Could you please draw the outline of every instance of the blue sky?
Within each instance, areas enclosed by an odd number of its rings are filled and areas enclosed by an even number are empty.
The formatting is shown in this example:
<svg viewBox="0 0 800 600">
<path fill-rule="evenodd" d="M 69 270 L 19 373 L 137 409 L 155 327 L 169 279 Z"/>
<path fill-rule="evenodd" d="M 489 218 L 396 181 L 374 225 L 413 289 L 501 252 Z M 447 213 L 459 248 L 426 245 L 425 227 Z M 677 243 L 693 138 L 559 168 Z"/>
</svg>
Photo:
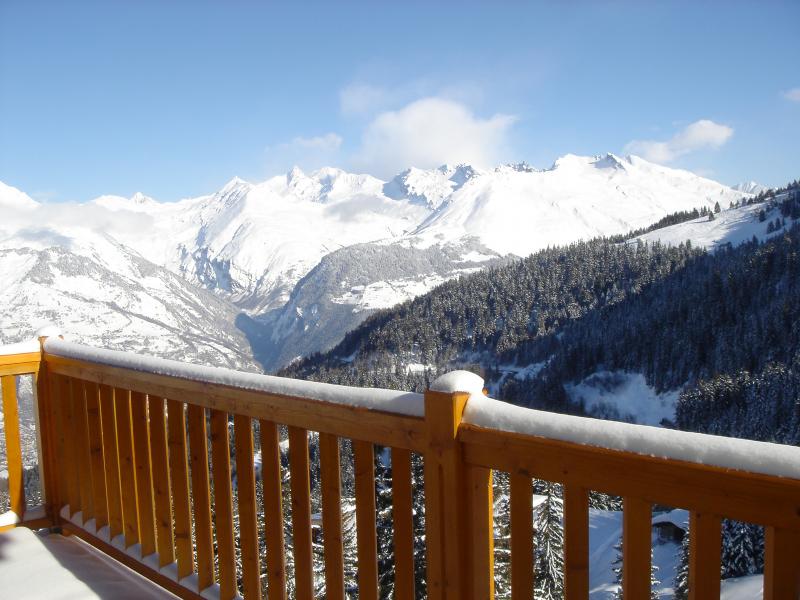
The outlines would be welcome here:
<svg viewBox="0 0 800 600">
<path fill-rule="evenodd" d="M 296 164 L 307 170 L 330 164 L 387 178 L 408 165 L 428 167 L 444 162 L 468 161 L 485 166 L 521 160 L 545 168 L 562 154 L 635 153 L 731 184 L 750 179 L 776 186 L 800 175 L 800 3 L 638 2 L 546 4 L 500 3 L 342 3 L 294 5 L 240 2 L 22 2 L 0 1 L 0 180 L 45 201 L 87 200 L 106 192 L 128 196 L 139 190 L 163 201 L 210 193 L 235 175 L 258 182 Z"/>
</svg>

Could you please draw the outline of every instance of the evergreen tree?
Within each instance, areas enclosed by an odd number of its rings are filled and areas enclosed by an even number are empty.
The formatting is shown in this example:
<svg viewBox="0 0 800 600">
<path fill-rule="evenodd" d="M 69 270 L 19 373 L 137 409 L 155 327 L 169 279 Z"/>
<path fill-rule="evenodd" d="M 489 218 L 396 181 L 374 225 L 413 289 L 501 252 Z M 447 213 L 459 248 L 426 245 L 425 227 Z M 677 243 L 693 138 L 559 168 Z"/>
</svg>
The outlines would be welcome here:
<svg viewBox="0 0 800 600">
<path fill-rule="evenodd" d="M 536 538 L 535 557 L 535 598 L 545 600 L 555 600 L 563 598 L 564 592 L 563 566 L 564 567 L 563 511 L 562 488 L 561 484 L 549 482 L 538 482 L 538 493 L 544 495 L 545 499 L 537 508 L 535 519 Z"/>
<path fill-rule="evenodd" d="M 675 600 L 687 600 L 689 591 L 689 554 L 690 532 L 687 526 L 685 534 L 678 552 L 678 562 L 673 584 L 673 588 Z"/>
<path fill-rule="evenodd" d="M 615 582 L 619 585 L 613 596 L 614 600 L 623 600 L 622 580 L 623 574 L 623 541 L 621 535 L 619 541 L 615 544 L 614 549 L 616 552 L 616 557 L 612 564 L 612 570 L 615 577 Z M 651 586 L 650 597 L 651 600 L 658 600 L 659 596 L 658 590 L 661 582 L 657 578 L 658 567 L 652 561 L 653 555 L 651 547 L 651 565 L 650 582 Z"/>
</svg>

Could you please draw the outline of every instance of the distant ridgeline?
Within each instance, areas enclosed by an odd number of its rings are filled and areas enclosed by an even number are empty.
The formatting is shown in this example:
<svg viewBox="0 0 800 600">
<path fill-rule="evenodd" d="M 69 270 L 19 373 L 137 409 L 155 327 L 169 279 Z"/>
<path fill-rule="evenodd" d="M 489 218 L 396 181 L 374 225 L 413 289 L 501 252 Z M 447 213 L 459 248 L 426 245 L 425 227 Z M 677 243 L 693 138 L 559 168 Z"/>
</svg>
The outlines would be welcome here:
<svg viewBox="0 0 800 600">
<path fill-rule="evenodd" d="M 563 412 L 581 413 L 582 407 L 570 402 L 564 387 L 601 370 L 621 370 L 641 373 L 658 392 L 684 387 L 678 406 L 675 425 L 680 428 L 796 444 L 800 441 L 800 413 L 796 401 L 800 392 L 800 230 L 795 222 L 800 213 L 800 184 L 796 183 L 758 196 L 774 232 L 773 216 L 786 230 L 766 242 L 752 241 L 735 248 L 723 247 L 710 254 L 686 244 L 678 246 L 600 239 L 541 251 L 510 265 L 490 269 L 447 282 L 423 296 L 371 316 L 331 351 L 311 356 L 284 369 L 284 375 L 345 384 L 422 390 L 437 372 L 459 366 L 480 367 L 489 383 L 502 383 L 498 397 L 514 403 Z M 539 365 L 525 378 L 501 377 L 506 366 Z M 674 224 L 691 212 L 661 219 L 666 225 Z"/>
</svg>

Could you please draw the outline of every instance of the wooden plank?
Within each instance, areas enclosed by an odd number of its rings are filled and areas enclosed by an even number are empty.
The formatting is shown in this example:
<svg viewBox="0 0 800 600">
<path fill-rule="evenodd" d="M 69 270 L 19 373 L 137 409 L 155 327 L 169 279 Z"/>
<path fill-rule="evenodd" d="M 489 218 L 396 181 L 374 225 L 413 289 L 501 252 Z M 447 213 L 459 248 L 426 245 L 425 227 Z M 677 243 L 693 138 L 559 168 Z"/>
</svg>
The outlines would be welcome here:
<svg viewBox="0 0 800 600">
<path fill-rule="evenodd" d="M 20 519 L 24 518 L 25 506 L 25 498 L 23 480 L 23 468 L 16 387 L 16 377 L 7 375 L 1 378 L 4 432 L 6 445 L 6 458 L 9 477 L 8 485 L 9 493 L 9 509 L 15 513 Z"/>
<path fill-rule="evenodd" d="M 313 562 L 311 528 L 310 481 L 308 445 L 308 432 L 304 429 L 289 426 L 288 430 L 289 440 L 289 458 L 291 489 L 292 525 L 295 567 L 295 584 L 296 596 L 298 600 L 310 600 L 314 597 L 313 574 Z"/>
<path fill-rule="evenodd" d="M 392 502 L 395 580 L 395 597 L 401 600 L 413 600 L 415 596 L 413 506 L 412 473 L 411 451 L 392 447 L 391 452 L 392 482 Z"/>
<path fill-rule="evenodd" d="M 213 542 L 213 535 L 211 519 L 211 509 L 208 456 L 208 441 L 205 409 L 196 405 L 188 404 L 188 429 L 189 433 L 192 498 L 194 511 L 198 582 L 198 592 L 203 590 L 215 582 Z"/>
<path fill-rule="evenodd" d="M 262 456 L 262 473 L 267 565 L 268 600 L 286 600 L 286 567 L 284 533 L 283 527 L 284 521 L 282 498 L 281 462 L 278 427 L 274 422 L 261 420 L 259 424 L 260 440 Z"/>
<path fill-rule="evenodd" d="M 248 600 L 261 598 L 260 568 L 254 461 L 254 445 L 251 418 L 235 414 L 234 419 L 236 464 L 238 496 L 239 530 L 242 567 L 242 581 L 244 596 Z"/>
<path fill-rule="evenodd" d="M 623 595 L 625 599 L 650 598 L 651 556 L 651 534 L 652 506 L 647 502 L 638 498 L 624 497 L 623 502 L 623 565 L 622 569 Z"/>
<path fill-rule="evenodd" d="M 191 514 L 189 488 L 189 477 L 187 460 L 186 419 L 184 403 L 172 400 L 167 400 L 168 418 L 168 432 L 169 466 L 171 474 L 172 492 L 175 522 L 174 531 L 175 547 L 177 558 L 178 578 L 182 579 L 192 573 L 193 569 Z"/>
<path fill-rule="evenodd" d="M 30 352 L 14 354 L 6 354 L 0 355 L 0 366 L 7 366 L 27 363 L 36 364 L 38 365 L 41 359 L 41 352 L 38 351 L 34 352 Z"/>
<path fill-rule="evenodd" d="M 231 600 L 237 593 L 236 557 L 235 552 L 233 518 L 233 504 L 230 459 L 230 442 L 227 413 L 221 411 L 211 410 L 210 415 L 213 484 L 214 496 L 214 508 L 220 592 L 220 599 Z"/>
<path fill-rule="evenodd" d="M 156 539 L 156 546 L 159 557 L 159 566 L 162 567 L 175 561 L 172 508 L 170 488 L 169 455 L 167 441 L 165 406 L 165 399 L 155 396 L 148 396 L 148 405 L 151 451 L 152 476 L 155 511 Z"/>
<path fill-rule="evenodd" d="M 103 438 L 103 453 L 109 528 L 112 539 L 124 532 L 122 514 L 122 503 L 118 451 L 118 441 L 116 425 L 116 413 L 113 389 L 107 386 L 99 386 L 99 398 L 102 434 Z"/>
<path fill-rule="evenodd" d="M 76 445 L 76 458 L 78 462 L 78 473 L 80 489 L 80 506 L 82 514 L 82 522 L 85 523 L 92 518 L 94 513 L 93 506 L 94 501 L 91 466 L 91 452 L 88 432 L 87 409 L 84 385 L 85 382 L 73 379 L 71 383 L 72 391 L 72 410 L 75 427 Z"/>
<path fill-rule="evenodd" d="M 445 598 L 457 600 L 464 597 L 470 579 L 467 573 L 468 528 L 463 525 L 467 521 L 466 508 L 463 502 L 453 502 L 452 498 L 464 498 L 466 494 L 466 465 L 463 460 L 461 446 L 456 440 L 464 408 L 469 398 L 467 393 L 443 393 L 428 390 L 425 394 L 425 410 L 427 429 L 424 470 L 425 486 L 427 576 L 427 592 L 431 600 Z"/>
<path fill-rule="evenodd" d="M 60 519 L 60 512 L 61 504 L 58 479 L 60 475 L 57 456 L 59 435 L 56 420 L 56 405 L 53 401 L 53 377 L 48 377 L 46 365 L 42 365 L 39 371 L 33 375 L 34 398 L 37 420 L 37 439 L 40 450 L 39 465 L 43 501 L 48 519 L 54 524 Z"/>
<path fill-rule="evenodd" d="M 64 534 L 74 535 L 96 548 L 101 552 L 129 568 L 180 598 L 187 600 L 204 600 L 202 596 L 184 587 L 167 576 L 153 569 L 141 561 L 120 550 L 116 547 L 92 535 L 83 529 L 70 523 L 64 523 Z"/>
<path fill-rule="evenodd" d="M 182 401 L 234 414 L 241 414 L 255 419 L 266 420 L 315 431 L 322 431 L 344 438 L 367 441 L 384 446 L 406 448 L 416 452 L 424 451 L 425 424 L 423 418 L 406 416 L 348 405 L 244 389 L 97 364 L 45 354 L 45 359 L 52 372 Z"/>
<path fill-rule="evenodd" d="M 720 597 L 721 524 L 721 520 L 717 515 L 691 511 L 689 526 L 690 536 L 689 561 L 689 600 L 700 600 Z"/>
<path fill-rule="evenodd" d="M 72 386 L 68 378 L 59 376 L 57 385 L 59 390 L 58 394 L 65 425 L 63 439 L 65 453 L 62 465 L 64 469 L 63 476 L 65 482 L 66 500 L 69 506 L 69 512 L 70 518 L 80 510 L 80 489 L 78 469 L 79 465 L 78 461 L 76 427 L 73 413 L 72 392 Z"/>
<path fill-rule="evenodd" d="M 138 392 L 131 392 L 131 412 L 135 465 L 137 510 L 139 518 L 139 539 L 141 546 L 142 556 L 147 556 L 156 552 L 155 519 L 151 460 L 150 453 L 150 435 L 148 423 L 146 395 Z"/>
<path fill-rule="evenodd" d="M 128 547 L 139 542 L 139 522 L 137 501 L 136 477 L 130 395 L 129 391 L 121 389 L 114 389 L 113 393 L 115 409 L 118 450 L 123 527 L 125 546 Z"/>
<path fill-rule="evenodd" d="M 375 492 L 374 447 L 370 442 L 354 441 L 352 446 L 354 459 L 357 532 L 358 578 L 359 600 L 377 600 L 379 592 L 378 585 L 377 551 L 376 504 Z"/>
<path fill-rule="evenodd" d="M 534 586 L 533 538 L 532 482 L 530 477 L 524 474 L 509 473 L 510 491 L 511 561 L 511 587 L 514 600 L 532 600 Z"/>
<path fill-rule="evenodd" d="M 479 467 L 468 467 L 467 472 L 467 499 L 469 507 L 470 532 L 469 539 L 470 553 L 470 568 L 472 579 L 470 583 L 471 598 L 493 600 L 495 596 L 494 579 L 494 539 L 492 470 Z"/>
<path fill-rule="evenodd" d="M 469 464 L 508 471 L 523 470 L 548 480 L 574 484 L 610 494 L 640 498 L 652 504 L 657 503 L 712 513 L 724 505 L 727 518 L 771 525 L 800 532 L 800 480 L 774 477 L 692 463 L 594 447 L 555 440 L 500 431 L 462 424 L 457 435 L 463 443 L 464 460 Z"/>
<path fill-rule="evenodd" d="M 340 451 L 338 438 L 329 434 L 320 433 L 319 438 L 321 479 L 323 533 L 326 591 L 326 600 L 341 600 L 345 599 L 344 582 L 343 539 L 342 530 L 341 493 Z"/>
<path fill-rule="evenodd" d="M 11 364 L 4 365 L 0 365 L 0 376 L 22 375 L 35 374 L 40 369 L 40 363 L 38 362 L 31 362 Z"/>
<path fill-rule="evenodd" d="M 106 484 L 99 397 L 98 385 L 90 382 L 84 385 L 87 411 L 87 428 L 90 451 L 90 462 L 93 497 L 94 519 L 98 530 L 108 524 L 108 511 L 106 495 Z"/>
<path fill-rule="evenodd" d="M 564 565 L 565 599 L 570 600 L 578 599 L 587 600 L 589 595 L 589 491 L 585 488 L 569 484 L 564 486 Z"/>
<path fill-rule="evenodd" d="M 767 527 L 765 531 L 764 600 L 795 600 L 800 597 L 800 534 L 771 527 Z"/>
<path fill-rule="evenodd" d="M 61 395 L 60 383 L 63 377 L 56 375 L 48 374 L 46 384 L 49 389 L 49 393 L 45 401 L 52 411 L 53 421 L 52 425 L 53 447 L 53 466 L 58 494 L 52 506 L 53 514 L 53 520 L 57 522 L 60 518 L 61 508 L 69 503 L 67 488 L 67 475 L 69 471 L 66 463 L 67 459 L 66 438 L 69 426 L 64 415 L 64 399 Z M 41 406 L 42 399 L 40 396 L 39 401 Z"/>
</svg>

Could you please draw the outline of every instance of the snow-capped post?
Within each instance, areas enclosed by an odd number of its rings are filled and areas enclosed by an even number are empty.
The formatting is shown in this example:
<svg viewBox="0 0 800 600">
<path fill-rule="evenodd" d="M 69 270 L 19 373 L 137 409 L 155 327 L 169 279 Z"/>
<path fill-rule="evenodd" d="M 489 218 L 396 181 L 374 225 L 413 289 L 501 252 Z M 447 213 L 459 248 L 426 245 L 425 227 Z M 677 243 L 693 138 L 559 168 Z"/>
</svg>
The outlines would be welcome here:
<svg viewBox="0 0 800 600">
<path fill-rule="evenodd" d="M 483 380 L 476 374 L 464 371 L 455 371 L 439 377 L 425 393 L 425 418 L 427 426 L 427 448 L 424 456 L 427 564 L 427 590 L 429 598 L 445 600 L 489 596 L 478 592 L 490 589 L 490 585 L 478 585 L 474 582 L 483 575 L 485 579 L 491 577 L 491 569 L 476 574 L 471 558 L 476 555 L 473 546 L 485 546 L 491 537 L 490 531 L 481 531 L 488 528 L 489 521 L 486 515 L 472 514 L 473 481 L 478 481 L 484 510 L 488 510 L 489 502 L 485 502 L 487 493 L 491 493 L 489 470 L 481 469 L 484 473 L 476 474 L 465 465 L 457 437 L 464 410 L 472 394 L 483 394 Z"/>
<path fill-rule="evenodd" d="M 58 486 L 57 449 L 55 443 L 57 434 L 55 421 L 54 404 L 57 400 L 52 393 L 53 387 L 47 372 L 44 347 L 47 337 L 63 337 L 60 329 L 52 325 L 46 325 L 36 331 L 34 339 L 38 340 L 40 349 L 40 362 L 38 372 L 34 375 L 35 381 L 35 417 L 43 499 L 47 515 L 54 525 L 58 526 L 60 519 L 59 508 L 61 504 L 59 497 Z"/>
</svg>

